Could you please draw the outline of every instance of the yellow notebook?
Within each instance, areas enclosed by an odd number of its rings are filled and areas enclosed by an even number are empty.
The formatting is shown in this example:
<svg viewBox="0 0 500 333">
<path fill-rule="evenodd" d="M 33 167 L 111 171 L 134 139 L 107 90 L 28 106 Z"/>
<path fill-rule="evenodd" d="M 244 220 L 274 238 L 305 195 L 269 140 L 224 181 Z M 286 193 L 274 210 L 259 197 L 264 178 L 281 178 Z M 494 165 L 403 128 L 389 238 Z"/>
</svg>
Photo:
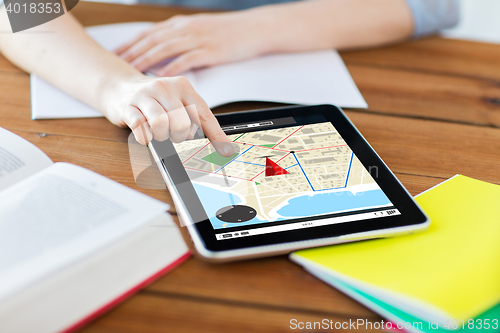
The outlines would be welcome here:
<svg viewBox="0 0 500 333">
<path fill-rule="evenodd" d="M 291 259 L 311 271 L 319 271 L 412 315 L 426 321 L 439 321 L 440 326 L 447 320 L 454 319 L 466 321 L 482 313 L 500 302 L 500 186 L 458 175 L 418 196 L 416 200 L 431 219 L 431 227 L 425 232 L 411 235 L 346 244 L 299 251 L 291 254 Z"/>
</svg>

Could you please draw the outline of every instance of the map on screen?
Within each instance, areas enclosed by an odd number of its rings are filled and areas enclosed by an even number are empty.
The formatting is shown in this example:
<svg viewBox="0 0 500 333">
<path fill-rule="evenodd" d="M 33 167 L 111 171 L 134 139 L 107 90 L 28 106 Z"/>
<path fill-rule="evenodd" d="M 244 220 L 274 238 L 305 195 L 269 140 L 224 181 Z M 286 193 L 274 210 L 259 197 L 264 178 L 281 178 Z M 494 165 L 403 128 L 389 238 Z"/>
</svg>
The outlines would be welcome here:
<svg viewBox="0 0 500 333">
<path fill-rule="evenodd" d="M 207 214 L 214 229 L 220 229 L 246 225 L 262 224 L 297 218 L 382 207 L 392 206 L 391 202 L 330 122 L 287 127 L 229 135 L 229 138 L 238 149 L 232 157 L 224 157 L 218 154 L 207 139 L 188 140 L 174 145 Z"/>
</svg>

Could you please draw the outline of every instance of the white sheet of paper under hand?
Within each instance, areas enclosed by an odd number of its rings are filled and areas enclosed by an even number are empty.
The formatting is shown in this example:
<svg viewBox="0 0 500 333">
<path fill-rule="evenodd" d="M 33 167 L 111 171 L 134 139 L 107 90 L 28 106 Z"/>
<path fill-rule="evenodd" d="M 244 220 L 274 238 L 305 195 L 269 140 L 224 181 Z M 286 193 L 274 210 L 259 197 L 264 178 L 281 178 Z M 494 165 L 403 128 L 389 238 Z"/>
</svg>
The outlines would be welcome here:
<svg viewBox="0 0 500 333">
<path fill-rule="evenodd" d="M 239 101 L 266 101 L 306 105 L 319 104 L 334 104 L 341 107 L 367 108 L 367 105 L 338 53 L 332 50 L 313 52 L 269 55 L 244 61 L 217 66 L 185 73 L 186 77 L 211 108 L 227 103 Z M 99 112 L 62 92 L 35 75 L 31 75 L 32 119 L 82 118 L 103 116 Z M 107 50 L 113 50 L 150 26 L 150 22 L 140 22 L 99 26 L 87 28 L 88 34 Z"/>
</svg>

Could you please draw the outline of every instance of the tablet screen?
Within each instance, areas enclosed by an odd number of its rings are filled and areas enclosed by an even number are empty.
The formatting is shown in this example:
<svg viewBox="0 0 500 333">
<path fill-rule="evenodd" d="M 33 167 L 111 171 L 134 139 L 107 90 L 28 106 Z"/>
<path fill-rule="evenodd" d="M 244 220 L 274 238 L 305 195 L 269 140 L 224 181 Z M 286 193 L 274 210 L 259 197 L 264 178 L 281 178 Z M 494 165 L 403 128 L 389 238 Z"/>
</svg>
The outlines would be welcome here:
<svg viewBox="0 0 500 333">
<path fill-rule="evenodd" d="M 319 123 L 293 126 L 292 118 L 223 127 L 236 149 L 235 155 L 226 158 L 217 153 L 207 139 L 188 140 L 174 146 L 212 225 L 217 240 L 222 240 L 318 226 L 377 218 L 400 214 L 372 176 L 376 170 L 367 170 L 331 123 L 327 121 Z M 303 217 L 322 216 L 326 218 L 304 222 Z M 289 125 L 276 128 L 277 123 Z"/>
</svg>

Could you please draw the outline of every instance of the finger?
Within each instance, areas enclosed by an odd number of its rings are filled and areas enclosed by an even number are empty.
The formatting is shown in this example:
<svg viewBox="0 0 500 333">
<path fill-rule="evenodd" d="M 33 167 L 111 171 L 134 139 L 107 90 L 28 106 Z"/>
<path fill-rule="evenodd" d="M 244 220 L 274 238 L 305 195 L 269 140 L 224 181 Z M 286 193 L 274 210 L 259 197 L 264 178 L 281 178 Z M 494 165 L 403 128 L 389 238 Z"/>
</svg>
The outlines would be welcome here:
<svg viewBox="0 0 500 333">
<path fill-rule="evenodd" d="M 150 35 L 146 35 L 128 48 L 128 49 L 119 56 L 125 61 L 130 62 L 134 60 L 143 54 L 150 49 L 157 45 L 157 40 Z"/>
<path fill-rule="evenodd" d="M 167 112 L 170 120 L 170 137 L 172 141 L 177 143 L 183 141 L 187 139 L 190 132 L 192 122 L 188 115 L 184 106 L 183 106 Z"/>
<path fill-rule="evenodd" d="M 186 106 L 185 108 L 193 123 L 202 128 L 203 131 L 206 136 L 212 143 L 219 153 L 224 156 L 230 156 L 234 153 L 234 149 L 231 144 L 226 144 L 230 142 L 228 138 L 221 128 L 217 120 L 204 100 L 194 90 L 191 86 L 192 91 L 185 87 L 182 101 Z M 206 116 L 209 121 L 203 121 L 201 117 Z"/>
<path fill-rule="evenodd" d="M 194 41 L 186 38 L 174 38 L 174 39 L 166 41 L 154 46 L 141 55 L 131 62 L 131 65 L 135 67 L 138 71 L 144 71 L 152 66 L 157 64 L 163 60 L 175 57 L 191 49 L 195 46 Z"/>
<path fill-rule="evenodd" d="M 144 97 L 141 101 L 137 103 L 137 106 L 145 117 L 152 131 L 154 138 L 159 141 L 163 141 L 169 138 L 170 132 L 170 120 L 166 110 L 156 99 L 149 97 Z"/>
<path fill-rule="evenodd" d="M 219 123 L 206 103 L 196 92 L 187 79 L 183 77 L 177 77 L 179 81 L 177 85 L 182 91 L 182 103 L 187 106 L 186 111 L 193 123 L 202 128 L 202 130 L 206 136 L 212 143 L 217 152 L 222 155 L 228 157 L 234 155 L 234 149 L 225 133 L 221 130 Z"/>
<path fill-rule="evenodd" d="M 146 119 L 142 113 L 137 107 L 129 105 L 125 108 L 123 120 L 132 131 L 134 135 L 137 142 L 144 145 L 148 144 L 152 140 L 153 136 Z"/>
<path fill-rule="evenodd" d="M 177 31 L 175 30 L 165 28 L 160 30 L 152 31 L 136 42 L 120 55 L 121 58 L 128 62 L 130 62 L 142 55 L 147 51 L 164 41 L 168 40 L 174 37 L 177 37 Z"/>
<path fill-rule="evenodd" d="M 184 107 L 186 108 L 187 113 L 190 118 L 192 123 L 188 137 L 188 139 L 193 139 L 197 131 L 201 125 L 200 122 L 197 110 L 195 104 L 191 104 Z M 190 99 L 185 99 L 188 100 Z M 184 103 L 187 104 L 189 103 Z"/>
<path fill-rule="evenodd" d="M 175 77 L 177 78 L 163 79 L 157 79 L 150 93 L 152 97 L 167 113 L 169 121 L 170 139 L 175 142 L 185 141 L 190 133 L 191 124 L 193 123 L 184 106 L 183 101 L 178 97 L 187 94 L 192 94 L 197 95 L 194 89 L 186 78 L 182 77 Z M 150 116 L 146 115 L 147 117 L 152 119 L 158 117 L 157 113 Z M 153 128 L 153 132 L 156 136 L 156 132 Z M 197 120 L 197 118 L 192 119 Z"/>
<path fill-rule="evenodd" d="M 182 101 L 184 105 L 188 104 L 185 108 L 189 116 L 193 123 L 198 127 L 202 126 L 201 125 L 198 112 L 195 103 L 202 103 L 206 104 L 202 98 L 195 92 L 193 87 L 193 94 L 197 95 L 192 97 L 194 98 L 184 97 Z"/>
<path fill-rule="evenodd" d="M 210 61 L 208 55 L 206 51 L 202 49 L 195 49 L 181 55 L 175 59 L 158 72 L 158 75 L 163 76 L 175 76 L 183 73 L 189 70 L 206 66 L 210 65 Z"/>
<path fill-rule="evenodd" d="M 138 34 L 133 38 L 129 41 L 120 46 L 114 50 L 114 53 L 120 55 L 130 48 L 132 46 L 141 40 L 148 35 L 152 34 L 160 30 L 164 27 L 163 22 L 159 22 L 154 24 L 149 28 L 142 32 Z"/>
<path fill-rule="evenodd" d="M 199 127 L 196 124 L 192 123 L 189 131 L 188 139 L 193 139 L 195 136 Z"/>
<path fill-rule="evenodd" d="M 149 29 L 145 31 L 140 33 L 135 37 L 129 41 L 124 44 L 123 44 L 114 50 L 114 53 L 120 56 L 120 55 L 126 51 L 132 46 L 141 40 L 147 35 L 151 32 L 150 31 Z"/>
<path fill-rule="evenodd" d="M 235 153 L 234 149 L 225 133 L 222 130 L 217 120 L 213 114 L 204 101 L 203 103 L 199 102 L 195 105 L 197 105 L 198 116 L 200 120 L 201 127 L 206 137 L 210 140 L 217 152 L 223 156 L 230 157 Z"/>
</svg>

